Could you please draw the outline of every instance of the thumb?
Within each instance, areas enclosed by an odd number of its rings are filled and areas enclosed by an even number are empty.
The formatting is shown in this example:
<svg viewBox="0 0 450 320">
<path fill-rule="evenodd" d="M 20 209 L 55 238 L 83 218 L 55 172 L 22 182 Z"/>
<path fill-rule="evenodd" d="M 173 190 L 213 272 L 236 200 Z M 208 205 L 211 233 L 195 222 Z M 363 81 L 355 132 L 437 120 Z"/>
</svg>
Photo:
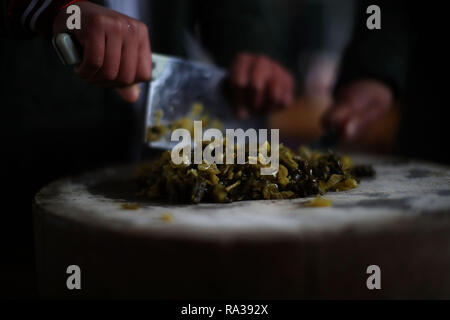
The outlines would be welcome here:
<svg viewBox="0 0 450 320">
<path fill-rule="evenodd" d="M 342 127 L 347 120 L 351 115 L 352 111 L 352 106 L 347 100 L 342 100 L 335 103 L 329 107 L 322 119 L 322 123 L 325 128 L 338 128 Z"/>
<path fill-rule="evenodd" d="M 135 84 L 130 86 L 121 88 L 116 88 L 116 90 L 119 95 L 125 101 L 129 103 L 133 103 L 137 101 L 139 98 L 141 90 L 139 84 Z"/>
<path fill-rule="evenodd" d="M 370 105 L 359 111 L 351 115 L 344 124 L 343 129 L 343 138 L 349 142 L 358 140 L 366 130 L 366 129 L 386 112 L 388 108 L 381 105 Z"/>
</svg>

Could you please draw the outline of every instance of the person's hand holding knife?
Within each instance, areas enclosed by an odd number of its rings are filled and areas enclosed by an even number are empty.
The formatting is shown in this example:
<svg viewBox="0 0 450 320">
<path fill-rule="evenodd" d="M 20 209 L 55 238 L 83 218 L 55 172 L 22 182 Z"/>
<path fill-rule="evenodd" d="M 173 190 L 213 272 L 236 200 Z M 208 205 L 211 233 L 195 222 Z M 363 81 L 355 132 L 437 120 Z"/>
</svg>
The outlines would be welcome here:
<svg viewBox="0 0 450 320">
<path fill-rule="evenodd" d="M 138 83 L 150 81 L 152 73 L 152 62 L 150 42 L 147 26 L 139 21 L 104 7 L 88 2 L 77 2 L 82 12 L 81 30 L 68 30 L 66 26 L 67 16 L 65 10 L 61 10 L 54 21 L 53 28 L 54 34 L 65 33 L 72 34 L 83 49 L 83 56 L 81 64 L 76 68 L 76 72 L 81 78 L 90 83 L 107 87 L 114 87 L 125 101 L 132 103 L 138 100 L 140 91 Z"/>
</svg>

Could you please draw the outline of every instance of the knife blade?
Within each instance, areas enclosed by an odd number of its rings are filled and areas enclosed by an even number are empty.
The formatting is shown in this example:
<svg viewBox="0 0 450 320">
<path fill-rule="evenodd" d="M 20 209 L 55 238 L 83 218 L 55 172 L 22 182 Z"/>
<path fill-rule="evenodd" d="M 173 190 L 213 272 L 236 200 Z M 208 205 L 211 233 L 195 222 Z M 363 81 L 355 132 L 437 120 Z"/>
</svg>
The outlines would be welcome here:
<svg viewBox="0 0 450 320">
<path fill-rule="evenodd" d="M 244 120 L 238 119 L 234 113 L 226 97 L 224 87 L 227 76 L 226 71 L 216 66 L 158 54 L 153 54 L 154 69 L 148 94 L 146 118 L 146 128 L 152 127 L 155 113 L 162 109 L 164 114 L 162 120 L 163 124 L 169 124 L 173 121 L 190 113 L 193 105 L 200 102 L 205 108 L 206 113 L 210 118 L 219 119 L 225 129 L 232 129 L 241 128 L 245 130 L 249 128 L 259 129 L 265 126 L 265 117 L 259 116 Z M 146 141 L 149 147 L 170 149 L 177 143 L 164 139 L 156 142 Z"/>
</svg>

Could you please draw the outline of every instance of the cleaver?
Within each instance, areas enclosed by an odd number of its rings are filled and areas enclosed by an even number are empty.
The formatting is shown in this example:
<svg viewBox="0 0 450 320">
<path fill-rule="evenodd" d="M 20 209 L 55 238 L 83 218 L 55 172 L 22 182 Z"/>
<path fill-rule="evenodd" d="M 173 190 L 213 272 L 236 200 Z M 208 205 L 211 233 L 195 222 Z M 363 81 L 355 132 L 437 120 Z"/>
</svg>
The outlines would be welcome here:
<svg viewBox="0 0 450 320">
<path fill-rule="evenodd" d="M 144 129 L 141 136 L 146 148 L 167 150 L 173 148 L 179 141 L 170 141 L 170 134 L 156 141 L 148 141 L 146 131 L 153 127 L 157 113 L 161 114 L 160 109 L 163 115 L 159 123 L 163 125 L 169 125 L 174 121 L 189 115 L 195 103 L 201 103 L 204 107 L 204 112 L 208 117 L 219 120 L 223 125 L 223 129 L 235 129 L 240 128 L 246 130 L 250 128 L 259 129 L 267 127 L 267 119 L 263 116 L 256 116 L 243 120 L 237 118 L 232 109 L 226 97 L 224 87 L 228 72 L 216 66 L 175 57 L 153 53 L 152 58 L 153 68 L 152 79 L 145 91 L 145 112 L 138 126 Z M 81 52 L 72 36 L 66 33 L 60 33 L 53 38 L 53 45 L 59 57 L 64 64 L 72 67 L 81 63 L 82 59 Z"/>
</svg>

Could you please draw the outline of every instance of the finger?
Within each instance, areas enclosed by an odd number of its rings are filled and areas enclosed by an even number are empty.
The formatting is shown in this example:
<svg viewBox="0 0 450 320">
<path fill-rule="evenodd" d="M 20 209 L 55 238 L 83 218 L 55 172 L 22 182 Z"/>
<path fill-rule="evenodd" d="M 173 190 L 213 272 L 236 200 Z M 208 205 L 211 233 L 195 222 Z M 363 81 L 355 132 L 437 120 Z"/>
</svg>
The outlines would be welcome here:
<svg viewBox="0 0 450 320">
<path fill-rule="evenodd" d="M 367 128 L 383 114 L 386 110 L 383 108 L 381 108 L 377 105 L 371 105 L 354 113 L 347 119 L 342 128 L 342 139 L 347 142 L 355 141 L 359 139 Z"/>
<path fill-rule="evenodd" d="M 147 82 L 151 80 L 152 70 L 152 63 L 151 50 L 148 31 L 147 27 L 144 25 L 140 29 L 139 36 L 138 59 L 139 59 L 137 67 L 136 82 Z"/>
<path fill-rule="evenodd" d="M 139 84 L 135 84 L 130 86 L 121 88 L 116 88 L 116 90 L 120 97 L 125 101 L 129 103 L 133 103 L 137 101 L 139 98 L 141 90 Z"/>
<path fill-rule="evenodd" d="M 138 54 L 138 25 L 130 21 L 126 27 L 125 33 L 124 40 L 122 44 L 122 50 L 120 62 L 119 72 L 117 77 L 117 81 L 118 85 L 126 86 L 130 86 L 135 83 L 136 76 L 137 72 Z"/>
<path fill-rule="evenodd" d="M 100 69 L 92 80 L 93 83 L 102 82 L 115 82 L 117 78 L 120 69 L 120 65 L 122 50 L 122 36 L 118 33 L 113 32 L 109 32 L 106 36 L 105 56 L 102 68 Z"/>
<path fill-rule="evenodd" d="M 255 59 L 252 55 L 244 53 L 239 55 L 232 66 L 231 71 L 230 80 L 235 102 L 238 115 L 242 118 L 246 118 L 248 115 L 252 108 L 252 91 L 250 87 L 251 75 L 254 68 Z"/>
<path fill-rule="evenodd" d="M 252 60 L 250 54 L 240 54 L 235 61 L 232 66 L 231 71 L 230 78 L 232 85 L 242 88 L 244 88 L 248 86 L 249 81 L 251 64 Z"/>
<path fill-rule="evenodd" d="M 248 94 L 246 90 L 249 80 L 249 70 L 251 66 L 251 56 L 248 54 L 240 54 L 235 60 L 232 65 L 230 69 L 229 84 L 229 89 L 231 98 L 233 102 L 234 110 L 239 118 L 244 119 L 249 115 L 246 109 L 248 106 L 248 101 L 247 96 Z"/>
<path fill-rule="evenodd" d="M 349 118 L 342 123 L 342 126 L 340 132 L 340 139 L 342 142 L 349 143 L 357 140 L 360 130 L 360 123 L 361 119 L 357 116 L 356 115 L 350 118 Z"/>
<path fill-rule="evenodd" d="M 282 108 L 283 104 L 283 84 L 284 86 L 283 76 L 279 70 L 276 70 L 272 75 L 269 81 L 268 88 L 268 99 L 269 105 L 268 103 L 269 110 L 274 110 Z"/>
<path fill-rule="evenodd" d="M 326 114 L 324 118 L 324 124 L 328 127 L 336 127 L 340 128 L 344 126 L 344 124 L 352 114 L 354 111 L 353 105 L 347 100 L 342 100 L 331 106 L 331 107 Z"/>
<path fill-rule="evenodd" d="M 83 55 L 84 55 L 82 63 L 74 70 L 82 79 L 89 80 L 93 78 L 96 74 L 102 67 L 104 63 L 105 55 L 105 34 L 101 28 L 97 32 L 93 32 L 88 34 L 88 38 L 83 41 L 82 45 L 84 49 Z"/>
<path fill-rule="evenodd" d="M 291 107 L 293 103 L 294 95 L 294 80 L 290 74 L 286 72 L 285 71 L 284 78 L 284 82 L 283 91 L 284 89 L 283 98 L 283 102 L 286 107 Z"/>
<path fill-rule="evenodd" d="M 354 87 L 350 87 L 339 90 L 337 97 L 333 106 L 329 110 L 326 117 L 327 122 L 329 125 L 340 126 L 342 127 L 349 117 L 365 107 L 368 103 L 367 96 L 366 94 L 362 94 L 360 89 L 354 89 Z"/>
<path fill-rule="evenodd" d="M 137 101 L 139 98 L 140 94 L 142 90 L 139 84 L 134 84 L 130 86 L 118 87 L 117 83 L 108 81 L 104 81 L 106 82 L 96 82 L 95 84 L 101 87 L 108 88 L 114 88 L 115 90 L 123 100 L 129 103 L 133 103 Z"/>
<path fill-rule="evenodd" d="M 252 68 L 250 72 L 250 88 L 251 92 L 250 103 L 252 109 L 256 110 L 262 107 L 264 100 L 264 91 L 270 76 L 270 73 L 272 68 L 272 64 L 267 58 L 263 57 L 258 57 L 254 63 Z"/>
</svg>

